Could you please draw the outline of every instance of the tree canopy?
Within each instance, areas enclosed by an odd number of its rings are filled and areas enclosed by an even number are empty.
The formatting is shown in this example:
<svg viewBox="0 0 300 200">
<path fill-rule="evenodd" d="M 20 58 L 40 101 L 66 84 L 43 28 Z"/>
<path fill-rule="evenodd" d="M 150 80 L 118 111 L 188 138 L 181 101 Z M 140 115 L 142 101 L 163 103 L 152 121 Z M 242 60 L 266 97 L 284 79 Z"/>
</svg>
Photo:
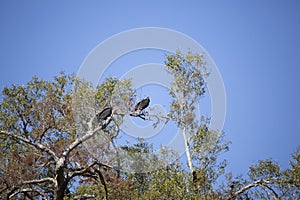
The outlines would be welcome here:
<svg viewBox="0 0 300 200">
<path fill-rule="evenodd" d="M 230 142 L 225 140 L 225 133 L 221 130 L 210 130 L 209 125 L 209 117 L 199 116 L 196 106 L 206 92 L 205 78 L 210 74 L 206 68 L 205 55 L 189 52 L 184 55 L 178 51 L 174 54 L 166 55 L 165 66 L 167 71 L 174 77 L 172 85 L 168 88 L 171 99 L 168 115 L 163 116 L 149 111 L 135 112 L 134 109 L 137 101 L 135 91 L 130 80 L 120 80 L 111 76 L 96 87 L 72 75 L 61 73 L 50 81 L 45 80 L 34 77 L 25 85 L 12 85 L 3 89 L 0 107 L 0 199 L 53 199 L 57 200 L 68 199 L 257 199 L 299 199 L 300 193 L 300 148 L 293 152 L 289 169 L 281 169 L 277 162 L 271 159 L 257 161 L 255 165 L 249 167 L 248 177 L 239 176 L 234 178 L 231 173 L 226 171 L 227 161 L 219 157 L 229 150 Z M 180 129 L 184 139 L 186 164 L 182 160 L 177 153 L 163 146 L 157 150 L 151 144 L 140 138 L 133 142 L 126 145 L 117 143 L 120 135 L 125 116 L 135 118 L 139 120 L 148 120 L 153 117 L 158 120 L 152 124 L 160 122 L 167 123 L 171 120 Z M 149 101 L 145 105 L 142 110 L 149 106 Z"/>
</svg>

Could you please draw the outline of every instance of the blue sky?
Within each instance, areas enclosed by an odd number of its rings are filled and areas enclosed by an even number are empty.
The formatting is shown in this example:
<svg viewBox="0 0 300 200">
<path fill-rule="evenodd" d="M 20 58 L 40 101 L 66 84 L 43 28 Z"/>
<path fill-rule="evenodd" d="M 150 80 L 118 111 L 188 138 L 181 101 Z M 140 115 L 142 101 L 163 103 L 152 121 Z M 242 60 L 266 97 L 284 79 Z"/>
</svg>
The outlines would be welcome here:
<svg viewBox="0 0 300 200">
<path fill-rule="evenodd" d="M 84 59 L 93 48 L 101 42 L 111 36 L 125 30 L 143 27 L 159 27 L 173 29 L 181 32 L 193 38 L 204 47 L 216 63 L 224 81 L 227 95 L 227 113 L 224 129 L 227 139 L 232 141 L 231 150 L 225 156 L 229 162 L 229 168 L 234 174 L 247 173 L 247 167 L 259 159 L 264 159 L 272 157 L 283 167 L 287 167 L 290 155 L 300 143 L 300 105 L 300 82 L 299 75 L 300 55 L 299 51 L 300 41 L 300 4 L 298 0 L 276 1 L 235 1 L 231 0 L 225 1 L 109 1 L 43 1 L 33 0 L 29 1 L 3 0 L 0 3 L 0 64 L 1 68 L 0 81 L 1 88 L 7 85 L 16 84 L 25 84 L 34 74 L 49 80 L 63 70 L 67 73 L 77 72 Z"/>
</svg>

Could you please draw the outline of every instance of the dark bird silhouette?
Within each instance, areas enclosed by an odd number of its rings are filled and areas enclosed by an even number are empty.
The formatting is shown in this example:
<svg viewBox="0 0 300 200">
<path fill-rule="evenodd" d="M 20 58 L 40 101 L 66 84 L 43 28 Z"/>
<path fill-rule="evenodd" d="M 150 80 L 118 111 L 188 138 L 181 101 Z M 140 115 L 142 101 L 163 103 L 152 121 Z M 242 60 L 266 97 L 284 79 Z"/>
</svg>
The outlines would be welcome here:
<svg viewBox="0 0 300 200">
<path fill-rule="evenodd" d="M 101 112 L 96 115 L 98 121 L 101 122 L 102 120 L 106 120 L 107 118 L 111 116 L 112 112 L 112 108 L 110 107 L 106 107 L 108 108 L 104 108 Z"/>
<path fill-rule="evenodd" d="M 192 172 L 193 183 L 196 183 L 198 181 L 197 172 L 195 171 Z"/>
<path fill-rule="evenodd" d="M 144 99 L 137 103 L 135 107 L 134 111 L 136 111 L 140 110 L 141 111 L 148 107 L 150 102 L 150 98 L 148 97 Z"/>
</svg>

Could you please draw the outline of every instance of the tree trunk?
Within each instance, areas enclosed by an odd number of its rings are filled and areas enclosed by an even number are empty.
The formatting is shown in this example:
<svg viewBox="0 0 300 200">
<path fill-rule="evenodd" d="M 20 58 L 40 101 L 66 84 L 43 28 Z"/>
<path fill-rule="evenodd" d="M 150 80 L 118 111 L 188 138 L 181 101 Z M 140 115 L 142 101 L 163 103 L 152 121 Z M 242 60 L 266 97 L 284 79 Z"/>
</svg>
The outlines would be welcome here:
<svg viewBox="0 0 300 200">
<path fill-rule="evenodd" d="M 64 175 L 64 171 L 62 167 L 58 169 L 57 173 L 56 182 L 57 180 L 57 185 L 55 189 L 54 200 L 63 200 L 67 186 L 67 181 Z"/>
<path fill-rule="evenodd" d="M 183 127 L 183 135 L 185 144 L 185 148 L 188 162 L 188 166 L 190 170 L 191 174 L 194 170 L 193 165 L 192 163 L 192 159 L 191 156 L 189 143 L 187 138 L 186 131 L 186 127 Z"/>
</svg>

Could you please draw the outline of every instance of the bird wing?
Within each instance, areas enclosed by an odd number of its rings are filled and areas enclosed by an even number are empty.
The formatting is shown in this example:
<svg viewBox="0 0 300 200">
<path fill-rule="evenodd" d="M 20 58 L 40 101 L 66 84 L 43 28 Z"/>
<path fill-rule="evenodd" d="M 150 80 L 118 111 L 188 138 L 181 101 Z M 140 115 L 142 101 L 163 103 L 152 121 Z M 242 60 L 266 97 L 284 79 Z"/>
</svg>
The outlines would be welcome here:
<svg viewBox="0 0 300 200">
<path fill-rule="evenodd" d="M 140 109 L 141 102 L 138 102 L 136 105 L 134 110 L 136 111 Z"/>
</svg>

